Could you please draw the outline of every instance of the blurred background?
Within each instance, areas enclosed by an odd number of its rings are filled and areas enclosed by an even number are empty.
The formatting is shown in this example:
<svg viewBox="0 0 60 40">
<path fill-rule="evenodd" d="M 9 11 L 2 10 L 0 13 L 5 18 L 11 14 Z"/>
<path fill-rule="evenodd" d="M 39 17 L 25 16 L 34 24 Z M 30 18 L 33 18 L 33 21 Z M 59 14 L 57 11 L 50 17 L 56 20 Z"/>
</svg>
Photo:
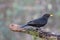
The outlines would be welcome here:
<svg viewBox="0 0 60 40">
<path fill-rule="evenodd" d="M 9 29 L 9 24 L 11 24 L 11 23 L 15 23 L 20 25 L 22 25 L 28 22 L 28 21 L 33 20 L 38 18 L 41 17 L 42 15 L 46 13 L 53 13 L 55 15 L 52 17 L 49 18 L 48 24 L 44 28 L 48 28 L 51 29 L 51 31 L 53 32 L 53 31 L 56 32 L 58 34 L 58 32 L 59 32 L 60 35 L 60 32 L 59 29 L 60 29 L 60 0 L 0 0 L 0 40 L 33 40 L 33 36 L 27 34 L 21 33 L 20 32 L 18 33 L 18 32 L 13 32 Z M 39 40 L 39 38 L 37 40 Z M 52 30 L 54 30 L 52 31 Z M 58 31 L 58 32 L 57 31 Z"/>
</svg>

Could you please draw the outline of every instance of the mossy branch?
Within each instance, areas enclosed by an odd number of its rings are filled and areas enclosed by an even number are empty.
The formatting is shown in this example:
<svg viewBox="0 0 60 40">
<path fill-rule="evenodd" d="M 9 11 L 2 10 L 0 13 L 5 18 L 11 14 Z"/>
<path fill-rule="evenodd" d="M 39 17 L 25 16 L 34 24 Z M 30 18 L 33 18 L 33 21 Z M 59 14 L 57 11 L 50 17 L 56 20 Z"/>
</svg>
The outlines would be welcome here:
<svg viewBox="0 0 60 40">
<path fill-rule="evenodd" d="M 34 39 L 37 38 L 37 37 L 44 40 L 57 40 L 57 37 L 54 36 L 50 36 L 50 37 L 49 36 L 46 36 L 47 34 L 46 34 L 43 32 L 42 34 L 39 32 L 35 30 L 32 29 L 25 29 L 25 30 L 11 30 L 15 32 L 22 32 L 22 33 L 30 34 L 30 35 L 34 36 Z M 42 38 L 40 38 L 40 35 L 42 35 Z M 40 35 L 39 34 L 40 34 Z"/>
</svg>

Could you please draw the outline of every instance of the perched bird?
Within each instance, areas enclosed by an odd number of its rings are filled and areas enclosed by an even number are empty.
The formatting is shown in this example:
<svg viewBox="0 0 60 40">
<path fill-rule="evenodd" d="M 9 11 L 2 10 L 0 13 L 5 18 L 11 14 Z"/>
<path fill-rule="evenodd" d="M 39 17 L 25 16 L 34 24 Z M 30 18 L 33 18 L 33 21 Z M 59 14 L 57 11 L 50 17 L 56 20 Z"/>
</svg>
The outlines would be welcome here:
<svg viewBox="0 0 60 40">
<path fill-rule="evenodd" d="M 48 21 L 48 19 L 50 16 L 54 16 L 51 14 L 45 14 L 40 18 L 36 19 L 28 22 L 26 25 L 22 26 L 23 27 L 27 26 L 38 27 L 38 28 L 42 27 L 46 25 Z"/>
</svg>

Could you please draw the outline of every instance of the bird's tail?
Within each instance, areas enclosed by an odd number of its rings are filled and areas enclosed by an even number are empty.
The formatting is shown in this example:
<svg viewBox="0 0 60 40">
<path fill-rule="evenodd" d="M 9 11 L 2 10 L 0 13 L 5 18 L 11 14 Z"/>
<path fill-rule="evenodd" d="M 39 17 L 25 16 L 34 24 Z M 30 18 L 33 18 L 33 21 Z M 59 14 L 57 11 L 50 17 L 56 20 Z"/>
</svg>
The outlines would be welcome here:
<svg viewBox="0 0 60 40">
<path fill-rule="evenodd" d="M 27 27 L 29 25 L 26 24 L 21 27 L 22 28 Z"/>
</svg>

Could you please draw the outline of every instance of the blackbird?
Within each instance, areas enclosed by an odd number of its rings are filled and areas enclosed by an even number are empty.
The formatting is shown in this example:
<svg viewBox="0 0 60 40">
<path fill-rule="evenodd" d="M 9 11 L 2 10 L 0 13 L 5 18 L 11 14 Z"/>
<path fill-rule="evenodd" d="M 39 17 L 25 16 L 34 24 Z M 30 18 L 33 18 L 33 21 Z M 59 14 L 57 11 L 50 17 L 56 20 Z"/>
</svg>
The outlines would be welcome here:
<svg viewBox="0 0 60 40">
<path fill-rule="evenodd" d="M 26 25 L 22 26 L 22 28 L 27 26 L 38 27 L 38 28 L 43 27 L 47 24 L 48 20 L 49 17 L 54 15 L 50 14 L 44 14 L 43 16 L 39 18 L 28 22 Z"/>
</svg>

